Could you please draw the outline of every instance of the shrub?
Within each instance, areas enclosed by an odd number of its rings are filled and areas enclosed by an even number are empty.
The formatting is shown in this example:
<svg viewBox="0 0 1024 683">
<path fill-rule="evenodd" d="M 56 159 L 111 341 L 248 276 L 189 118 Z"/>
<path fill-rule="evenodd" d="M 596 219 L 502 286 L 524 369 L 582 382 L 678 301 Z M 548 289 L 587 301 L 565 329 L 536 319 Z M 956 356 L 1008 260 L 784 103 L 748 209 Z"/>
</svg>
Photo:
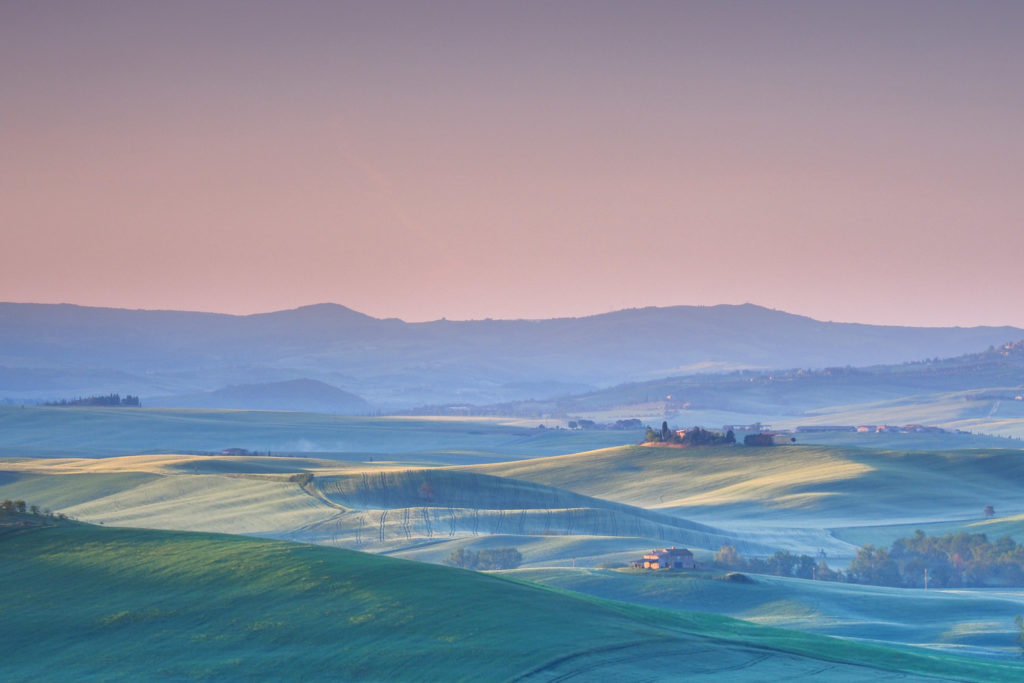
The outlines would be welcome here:
<svg viewBox="0 0 1024 683">
<path fill-rule="evenodd" d="M 463 548 L 459 548 L 451 553 L 442 563 L 446 565 L 477 570 L 513 569 L 519 567 L 522 562 L 522 556 L 516 548 L 506 548 L 486 549 L 478 551 L 467 551 Z"/>
</svg>

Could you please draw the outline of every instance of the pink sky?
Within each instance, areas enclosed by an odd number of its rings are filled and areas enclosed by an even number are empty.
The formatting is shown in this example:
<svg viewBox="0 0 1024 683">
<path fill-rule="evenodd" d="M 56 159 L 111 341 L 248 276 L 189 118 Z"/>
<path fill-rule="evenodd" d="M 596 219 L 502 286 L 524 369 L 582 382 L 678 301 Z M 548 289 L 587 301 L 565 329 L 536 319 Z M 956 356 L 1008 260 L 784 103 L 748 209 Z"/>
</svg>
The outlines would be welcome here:
<svg viewBox="0 0 1024 683">
<path fill-rule="evenodd" d="M 0 2 L 0 300 L 252 313 L 332 300 L 372 315 L 408 319 L 579 316 L 637 306 L 751 302 L 825 319 L 912 325 L 1024 324 L 1024 190 L 1024 3 L 885 2 L 829 3 L 531 3 L 109 2 Z"/>
</svg>

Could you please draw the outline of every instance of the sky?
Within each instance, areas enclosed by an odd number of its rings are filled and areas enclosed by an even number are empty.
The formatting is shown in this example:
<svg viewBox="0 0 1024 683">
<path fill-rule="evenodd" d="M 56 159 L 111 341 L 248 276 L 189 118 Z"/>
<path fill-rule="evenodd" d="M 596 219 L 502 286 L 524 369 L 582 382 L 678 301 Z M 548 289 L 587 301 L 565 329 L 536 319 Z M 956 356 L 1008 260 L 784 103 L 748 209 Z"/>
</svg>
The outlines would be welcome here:
<svg viewBox="0 0 1024 683">
<path fill-rule="evenodd" d="M 1024 325 L 1024 187 L 1024 2 L 357 2 L 197 2 L 0 0 L 0 300 L 248 314 L 334 301 L 371 315 L 411 320 L 579 316 L 635 307 L 749 302 L 827 320 L 914 325 Z"/>
</svg>

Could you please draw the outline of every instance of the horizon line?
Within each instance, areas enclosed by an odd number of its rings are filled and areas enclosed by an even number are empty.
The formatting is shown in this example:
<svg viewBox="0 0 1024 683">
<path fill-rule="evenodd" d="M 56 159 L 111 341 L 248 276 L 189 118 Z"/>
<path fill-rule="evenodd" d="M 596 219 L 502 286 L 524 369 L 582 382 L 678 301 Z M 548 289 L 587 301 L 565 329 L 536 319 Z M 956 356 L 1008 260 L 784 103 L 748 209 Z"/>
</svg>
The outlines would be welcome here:
<svg viewBox="0 0 1024 683">
<path fill-rule="evenodd" d="M 285 308 L 244 313 L 234 313 L 222 311 L 185 308 L 143 308 L 124 306 L 110 306 L 83 304 L 69 302 L 11 301 L 4 300 L 0 305 L 67 307 L 102 310 L 159 313 L 180 313 L 225 316 L 241 318 L 285 313 L 320 307 L 336 307 L 373 320 L 384 321 L 399 321 L 406 324 L 421 324 L 443 322 L 459 323 L 482 322 L 539 322 L 561 320 L 577 320 L 631 311 L 654 310 L 665 310 L 678 308 L 697 309 L 750 307 L 781 314 L 805 318 L 816 322 L 834 324 L 931 329 L 956 328 L 962 329 L 1003 327 L 1021 329 L 1010 323 L 969 325 L 955 324 L 916 325 L 902 324 L 873 323 L 854 320 L 824 319 L 805 314 L 747 301 L 739 304 L 723 302 L 711 304 L 676 304 L 665 306 L 651 305 L 626 307 L 579 315 L 564 315 L 549 317 L 514 317 L 450 318 L 443 316 L 439 318 L 408 320 L 395 316 L 379 317 L 336 302 L 324 301 Z"/>
</svg>

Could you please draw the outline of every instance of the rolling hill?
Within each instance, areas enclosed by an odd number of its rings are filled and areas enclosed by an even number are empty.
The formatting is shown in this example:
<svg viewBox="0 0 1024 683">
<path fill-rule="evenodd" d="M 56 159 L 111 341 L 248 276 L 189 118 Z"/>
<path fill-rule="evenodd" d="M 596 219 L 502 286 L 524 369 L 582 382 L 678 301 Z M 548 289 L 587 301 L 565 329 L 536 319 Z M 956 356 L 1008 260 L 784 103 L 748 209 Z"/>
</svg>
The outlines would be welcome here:
<svg viewBox="0 0 1024 683">
<path fill-rule="evenodd" d="M 755 623 L 877 642 L 923 646 L 939 650 L 1017 659 L 1020 650 L 1014 618 L 1024 611 L 1024 595 L 1016 589 L 927 591 L 830 582 L 749 574 L 746 581 L 726 581 L 720 572 L 636 572 L 594 569 L 548 569 L 505 570 L 504 575 L 604 598 L 660 608 L 704 611 L 740 618 Z"/>
<path fill-rule="evenodd" d="M 370 404 L 359 396 L 317 380 L 307 379 L 296 379 L 284 381 L 255 384 L 234 385 L 213 391 L 194 394 L 162 397 L 147 400 L 147 405 L 159 407 L 179 407 L 205 409 L 227 409 L 312 412 L 360 415 L 372 412 Z"/>
<path fill-rule="evenodd" d="M 526 427 L 513 420 L 466 418 L 370 417 L 292 412 L 93 407 L 0 406 L 0 457 L 102 457 L 150 453 L 218 453 L 227 448 L 241 448 L 262 453 L 298 454 L 347 460 L 392 460 L 430 464 L 480 463 L 564 453 L 638 442 L 642 437 L 642 430 L 606 431 L 579 431 Z"/>
<path fill-rule="evenodd" d="M 748 554 L 768 554 L 775 549 L 677 516 L 593 498 L 547 486 L 473 472 L 443 469 L 406 469 L 384 464 L 373 466 L 291 458 L 182 456 L 164 455 L 83 460 L 26 460 L 0 463 L 0 498 L 28 500 L 84 521 L 108 525 L 246 534 L 357 548 L 379 552 L 401 552 L 435 545 L 433 559 L 439 561 L 458 546 L 500 536 L 506 545 L 530 544 L 538 537 L 604 538 L 603 553 L 639 552 L 650 545 L 671 543 L 712 550 L 729 543 Z M 527 563 L 538 561 L 531 547 L 524 548 Z"/>
<path fill-rule="evenodd" d="M 762 448 L 730 446 L 683 449 L 634 446 L 500 464 L 473 466 L 470 470 L 545 484 L 596 497 L 675 514 L 732 529 L 779 529 L 792 539 L 799 529 L 978 520 L 985 504 L 992 504 L 1006 515 L 1024 513 L 1018 492 L 1024 483 L 1024 455 L 1021 450 L 895 451 L 841 447 L 796 445 Z"/>
<path fill-rule="evenodd" d="M 104 526 L 222 532 L 356 549 L 439 564 L 454 551 L 517 547 L 525 567 L 510 575 L 648 607 L 712 612 L 760 623 L 855 638 L 950 649 L 983 656 L 1012 654 L 1012 618 L 1024 602 L 1018 589 L 932 593 L 754 576 L 754 584 L 731 584 L 702 573 L 671 575 L 595 570 L 602 566 L 621 566 L 653 547 L 679 545 L 692 548 L 704 563 L 720 545 L 733 545 L 744 555 L 764 556 L 781 549 L 813 555 L 823 549 L 831 566 L 841 569 L 861 543 L 886 544 L 919 528 L 937 534 L 958 530 L 1021 537 L 1024 515 L 1018 499 L 1024 475 L 1022 451 L 1000 450 L 917 452 L 817 446 L 674 448 L 632 446 L 474 466 L 423 467 L 378 460 L 372 463 L 308 457 L 228 456 L 162 454 L 101 458 L 0 459 L 0 499 L 20 499 Z M 581 667 L 616 667 L 613 648 Z M 636 657 L 661 661 L 664 651 L 637 645 Z M 983 505 L 993 504 L 1001 517 L 983 519 Z M 565 673 L 557 656 L 545 676 Z M 124 618 L 132 623 L 149 619 L 144 613 Z M 171 667 L 172 677 L 192 676 Z M 1 551 L 11 547 L 0 537 Z"/>
<path fill-rule="evenodd" d="M 720 421 L 735 416 L 735 422 L 769 421 L 773 424 L 897 424 L 922 423 L 969 427 L 989 426 L 988 431 L 1000 433 L 997 423 L 1001 419 L 1024 422 L 1024 402 L 1017 399 L 1024 394 L 1024 340 L 994 346 L 983 352 L 897 364 L 856 367 L 811 368 L 805 365 L 798 369 L 761 371 L 750 370 L 716 374 L 697 374 L 628 383 L 586 393 L 543 400 L 506 403 L 479 409 L 480 414 L 531 415 L 592 415 L 608 411 L 631 415 L 670 416 L 681 425 L 694 425 L 710 413 L 721 413 Z"/>
<path fill-rule="evenodd" d="M 575 558 L 586 566 L 631 560 L 647 548 L 675 544 L 709 553 L 728 543 L 745 554 L 766 555 L 780 549 L 813 555 L 823 549 L 833 564 L 851 558 L 860 543 L 890 541 L 897 528 L 909 535 L 915 527 L 960 528 L 982 521 L 984 505 L 992 505 L 1007 522 L 996 531 L 1020 535 L 1011 518 L 1024 513 L 1018 494 L 1024 479 L 1024 456 L 1013 450 L 922 452 L 797 445 L 771 448 L 721 447 L 686 449 L 633 446 L 484 465 L 424 468 L 383 461 L 364 463 L 305 458 L 231 457 L 162 455 L 91 459 L 20 459 L 1 463 L 0 496 L 26 499 L 84 520 L 112 525 L 243 533 L 399 554 L 437 562 L 459 547 L 520 546 L 527 566 L 566 565 Z"/>
<path fill-rule="evenodd" d="M 47 528 L 0 526 L 0 549 L 16 561 L 0 563 L 0 597 L 5 610 L 0 630 L 5 645 L 4 672 L 6 680 L 145 678 L 245 680 L 564 680 L 568 678 L 728 678 L 732 680 L 805 679 L 861 682 L 894 675 L 906 680 L 1007 680 L 1021 676 L 1020 665 L 972 660 L 934 653 L 890 648 L 759 626 L 718 616 L 663 610 L 605 601 L 484 574 L 321 547 L 217 535 L 67 525 Z"/>
</svg>

